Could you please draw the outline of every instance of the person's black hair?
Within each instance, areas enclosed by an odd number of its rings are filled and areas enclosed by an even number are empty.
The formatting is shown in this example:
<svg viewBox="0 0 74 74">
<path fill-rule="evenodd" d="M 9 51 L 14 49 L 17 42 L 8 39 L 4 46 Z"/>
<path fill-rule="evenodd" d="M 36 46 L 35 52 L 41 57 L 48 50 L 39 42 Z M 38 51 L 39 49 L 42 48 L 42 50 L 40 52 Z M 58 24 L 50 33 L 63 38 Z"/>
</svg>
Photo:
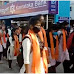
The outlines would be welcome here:
<svg viewBox="0 0 74 74">
<path fill-rule="evenodd" d="M 20 28 L 17 26 L 11 30 L 14 32 Z"/>
<path fill-rule="evenodd" d="M 29 24 L 30 25 L 34 26 L 41 21 L 39 19 L 38 17 L 32 17 L 31 19 L 30 17 Z"/>
<path fill-rule="evenodd" d="M 53 23 L 51 27 L 53 31 L 54 30 L 57 30 L 57 24 L 55 24 Z"/>
<path fill-rule="evenodd" d="M 29 29 L 29 25 L 25 25 L 27 26 L 22 26 L 21 34 L 22 33 L 23 34 L 27 34 Z"/>
<path fill-rule="evenodd" d="M 2 25 L 0 23 L 0 29 L 2 29 Z"/>
<path fill-rule="evenodd" d="M 55 22 L 58 24 L 60 24 L 60 22 Z"/>
<path fill-rule="evenodd" d="M 52 24 L 53 26 L 52 22 L 47 22 L 49 23 L 48 28 L 49 33 L 52 29 Z"/>
<path fill-rule="evenodd" d="M 14 27 L 11 31 L 12 42 L 13 40 L 14 42 L 14 33 L 16 29 Z"/>
<path fill-rule="evenodd" d="M 63 26 L 65 26 L 69 24 L 67 21 L 65 21 L 61 24 L 63 24 Z"/>
<path fill-rule="evenodd" d="M 14 28 L 10 31 L 15 32 L 16 29 Z"/>
<path fill-rule="evenodd" d="M 6 25 L 5 27 L 6 35 L 8 32 L 7 26 Z"/>
<path fill-rule="evenodd" d="M 57 28 L 58 30 L 63 28 L 63 23 L 57 22 Z"/>
<path fill-rule="evenodd" d="M 8 29 L 6 29 L 6 35 L 8 33 Z"/>
<path fill-rule="evenodd" d="M 62 21 L 61 23 L 59 23 L 58 27 L 59 25 L 59 29 L 64 29 L 65 25 L 64 26 Z"/>
</svg>

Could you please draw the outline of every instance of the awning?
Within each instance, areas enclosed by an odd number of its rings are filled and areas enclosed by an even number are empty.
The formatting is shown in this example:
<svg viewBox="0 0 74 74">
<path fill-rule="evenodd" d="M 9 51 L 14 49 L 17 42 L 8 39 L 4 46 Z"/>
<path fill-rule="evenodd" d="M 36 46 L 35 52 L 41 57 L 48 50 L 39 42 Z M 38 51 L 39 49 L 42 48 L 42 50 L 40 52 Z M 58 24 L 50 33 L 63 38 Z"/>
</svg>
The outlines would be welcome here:
<svg viewBox="0 0 74 74">
<path fill-rule="evenodd" d="M 42 11 L 29 13 L 21 14 L 16 15 L 4 16 L 0 17 L 0 19 L 5 19 L 16 18 L 23 17 L 34 16 L 40 14 L 48 14 L 48 10 L 44 11 Z"/>
</svg>

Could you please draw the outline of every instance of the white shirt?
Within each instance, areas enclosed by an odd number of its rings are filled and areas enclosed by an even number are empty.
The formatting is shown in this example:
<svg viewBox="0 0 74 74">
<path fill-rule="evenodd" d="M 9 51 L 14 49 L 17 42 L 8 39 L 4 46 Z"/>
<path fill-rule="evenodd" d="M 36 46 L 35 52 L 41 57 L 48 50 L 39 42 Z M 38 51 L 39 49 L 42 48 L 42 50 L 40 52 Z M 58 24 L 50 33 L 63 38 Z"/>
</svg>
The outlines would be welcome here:
<svg viewBox="0 0 74 74">
<path fill-rule="evenodd" d="M 19 37 L 19 42 L 22 42 L 22 34 L 20 34 Z"/>
<path fill-rule="evenodd" d="M 61 30 L 60 30 L 57 32 L 58 34 L 59 37 L 61 33 L 62 34 L 63 34 Z"/>
<path fill-rule="evenodd" d="M 73 32 L 73 28 L 71 28 L 70 31 L 71 34 Z"/>
<path fill-rule="evenodd" d="M 24 73 L 25 71 L 25 64 L 29 64 L 29 72 L 31 72 L 31 68 L 32 58 L 32 52 L 30 55 L 31 46 L 31 42 L 29 38 L 25 38 L 27 39 L 24 39 L 22 43 L 23 51 L 23 55 L 24 63 L 21 69 L 20 68 L 20 73 Z"/>
<path fill-rule="evenodd" d="M 22 44 L 23 48 L 23 52 L 24 64 L 30 64 L 29 55 L 30 54 L 31 42 L 29 38 L 27 38 L 23 40 Z"/>
<path fill-rule="evenodd" d="M 0 42 L 0 52 L 3 52 L 3 48 Z M 0 33 L 2 33 L 2 30 L 0 28 Z"/>
<path fill-rule="evenodd" d="M 14 46 L 14 44 L 12 40 L 12 39 L 11 35 L 9 38 L 10 46 Z"/>
<path fill-rule="evenodd" d="M 8 31 L 9 36 L 11 36 L 11 30 L 9 28 Z"/>
<path fill-rule="evenodd" d="M 0 52 L 3 52 L 3 48 L 0 42 Z"/>
<path fill-rule="evenodd" d="M 15 59 L 14 52 L 14 41 L 12 41 L 12 37 L 9 37 L 10 46 L 8 47 L 7 54 L 7 58 L 8 60 L 12 60 Z M 10 54 L 9 52 L 10 49 Z"/>
</svg>

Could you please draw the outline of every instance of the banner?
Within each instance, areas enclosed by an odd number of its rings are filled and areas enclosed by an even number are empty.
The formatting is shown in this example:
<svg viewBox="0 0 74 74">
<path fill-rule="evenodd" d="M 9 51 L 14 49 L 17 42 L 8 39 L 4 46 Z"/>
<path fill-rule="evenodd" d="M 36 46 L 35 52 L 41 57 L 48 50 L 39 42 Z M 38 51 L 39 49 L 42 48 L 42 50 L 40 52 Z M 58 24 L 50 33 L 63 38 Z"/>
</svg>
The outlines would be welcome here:
<svg viewBox="0 0 74 74">
<path fill-rule="evenodd" d="M 6 16 L 9 15 L 7 16 L 11 15 L 15 15 L 28 13 L 35 12 L 44 11 L 48 10 L 48 2 L 46 1 L 18 1 L 16 2 L 10 3 L 6 5 L 1 6 L 0 9 L 0 16 Z"/>
<path fill-rule="evenodd" d="M 69 17 L 58 17 L 58 21 L 61 23 L 65 21 L 67 21 L 69 24 Z"/>
<path fill-rule="evenodd" d="M 49 1 L 49 14 L 58 14 L 58 1 Z"/>
</svg>

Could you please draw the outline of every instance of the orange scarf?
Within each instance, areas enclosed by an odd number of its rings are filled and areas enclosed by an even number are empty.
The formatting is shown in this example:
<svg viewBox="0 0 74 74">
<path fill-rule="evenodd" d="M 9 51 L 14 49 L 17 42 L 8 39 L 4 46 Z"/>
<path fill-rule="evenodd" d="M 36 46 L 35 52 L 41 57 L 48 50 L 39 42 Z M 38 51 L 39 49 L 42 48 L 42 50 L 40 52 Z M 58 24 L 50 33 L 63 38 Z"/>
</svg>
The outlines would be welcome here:
<svg viewBox="0 0 74 74">
<path fill-rule="evenodd" d="M 47 38 L 46 36 L 46 33 L 43 27 L 41 27 L 41 30 L 43 34 L 44 38 L 44 43 L 45 47 L 49 48 L 48 47 Z"/>
<path fill-rule="evenodd" d="M 62 30 L 63 34 L 63 50 L 66 51 L 66 33 L 64 29 Z"/>
<path fill-rule="evenodd" d="M 44 43 L 44 41 L 42 31 L 40 31 L 39 30 L 38 35 L 43 43 Z"/>
<path fill-rule="evenodd" d="M 31 38 L 32 42 L 32 48 L 33 52 L 32 61 L 32 68 L 31 69 L 32 73 L 41 73 L 41 65 L 40 61 L 41 57 L 39 44 L 37 42 L 37 38 L 34 32 L 30 30 L 29 31 L 29 35 L 30 35 L 32 39 Z M 44 49 L 43 54 L 43 62 L 46 73 L 47 71 L 47 63 L 45 51 Z"/>
<path fill-rule="evenodd" d="M 9 38 L 9 34 L 7 32 L 7 38 Z"/>
<path fill-rule="evenodd" d="M 15 42 L 14 45 L 14 56 L 17 56 L 19 53 L 19 43 L 18 36 L 16 35 L 14 35 Z"/>
<path fill-rule="evenodd" d="M 5 44 L 6 42 L 5 33 L 3 33 L 3 38 Z"/>
<path fill-rule="evenodd" d="M 48 56 L 48 45 L 47 40 L 46 33 L 43 27 L 41 27 L 41 31 L 39 32 L 38 33 L 38 34 L 40 38 L 44 44 L 44 45 L 47 49 L 47 50 L 45 50 L 47 58 L 48 63 L 49 62 L 48 59 L 49 54 Z"/>
<path fill-rule="evenodd" d="M 59 54 L 59 47 L 58 36 L 56 36 L 56 44 L 55 55 L 55 59 L 58 60 Z"/>
<path fill-rule="evenodd" d="M 56 59 L 57 61 L 59 54 L 59 50 L 58 47 L 59 49 L 58 44 L 58 36 L 56 36 L 56 47 L 54 51 L 54 44 L 52 32 L 49 32 L 50 41 L 51 49 L 51 53 L 52 59 Z"/>
<path fill-rule="evenodd" d="M 2 41 L 1 37 L 0 36 L 0 40 L 1 46 L 3 44 Z"/>
</svg>

